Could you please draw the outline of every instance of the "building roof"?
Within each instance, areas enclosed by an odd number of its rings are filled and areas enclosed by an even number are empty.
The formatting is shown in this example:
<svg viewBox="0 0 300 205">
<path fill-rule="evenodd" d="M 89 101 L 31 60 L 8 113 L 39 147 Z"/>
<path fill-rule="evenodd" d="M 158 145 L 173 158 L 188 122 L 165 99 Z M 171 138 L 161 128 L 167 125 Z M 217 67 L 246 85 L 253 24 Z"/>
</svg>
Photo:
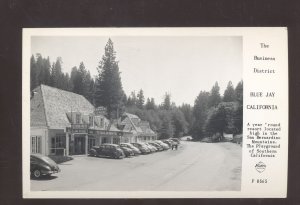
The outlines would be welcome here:
<svg viewBox="0 0 300 205">
<path fill-rule="evenodd" d="M 144 135 L 156 135 L 156 134 L 150 127 L 150 126 L 149 122 L 145 121 L 140 121 L 139 126 L 141 128 Z"/>
<path fill-rule="evenodd" d="M 123 125 L 123 131 L 128 131 L 132 132 L 134 131 L 139 135 L 152 136 L 157 134 L 150 128 L 150 126 L 149 122 L 145 121 L 143 121 L 136 115 L 124 112 L 126 113 L 123 114 L 124 118 L 121 122 L 121 125 Z"/>
<path fill-rule="evenodd" d="M 69 120 L 66 113 L 75 112 L 86 113 L 86 114 L 94 112 L 94 106 L 85 98 L 81 95 L 59 89 L 44 85 L 40 85 L 32 91 L 35 93 L 33 98 L 31 100 L 31 126 L 41 126 L 41 125 L 56 129 L 63 129 L 66 127 L 70 126 Z"/>
<path fill-rule="evenodd" d="M 140 119 L 138 116 L 130 113 L 125 112 L 124 115 L 128 116 L 130 119 Z"/>
</svg>

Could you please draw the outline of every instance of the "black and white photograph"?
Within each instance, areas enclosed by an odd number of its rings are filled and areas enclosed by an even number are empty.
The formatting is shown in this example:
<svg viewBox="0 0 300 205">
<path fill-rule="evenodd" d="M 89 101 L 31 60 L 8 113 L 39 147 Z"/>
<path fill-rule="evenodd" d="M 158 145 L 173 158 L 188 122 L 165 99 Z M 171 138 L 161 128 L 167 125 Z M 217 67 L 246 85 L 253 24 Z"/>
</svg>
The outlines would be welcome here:
<svg viewBox="0 0 300 205">
<path fill-rule="evenodd" d="M 122 1 L 118 0 L 100 1 L 89 0 L 83 1 L 9 0 L 2 3 L 1 65 L 3 78 L 0 82 L 2 127 L 0 163 L 0 204 L 57 204 L 114 204 L 118 203 L 133 204 L 206 204 L 295 204 L 299 198 L 299 141 L 297 137 L 299 120 L 298 66 L 299 62 L 299 7 L 295 1 L 287 2 L 281 0 L 269 2 L 251 1 L 152 1 Z"/>
<path fill-rule="evenodd" d="M 30 191 L 199 191 L 241 191 L 243 126 L 243 36 L 228 35 L 194 36 L 184 35 L 180 36 L 98 35 L 35 35 L 30 38 L 30 60 L 30 68 L 28 74 L 30 90 L 30 144 L 30 178 Z"/>
</svg>

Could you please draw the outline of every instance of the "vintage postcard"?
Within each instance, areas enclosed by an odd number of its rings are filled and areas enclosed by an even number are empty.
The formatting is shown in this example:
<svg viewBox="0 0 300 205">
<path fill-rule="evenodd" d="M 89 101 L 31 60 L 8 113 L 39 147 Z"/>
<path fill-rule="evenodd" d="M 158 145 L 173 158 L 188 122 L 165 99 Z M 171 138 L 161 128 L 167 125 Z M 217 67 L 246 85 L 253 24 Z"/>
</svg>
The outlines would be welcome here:
<svg viewBox="0 0 300 205">
<path fill-rule="evenodd" d="M 288 136 L 288 65 L 287 28 L 281 27 L 265 28 L 79 28 L 23 29 L 23 120 L 22 146 L 23 150 L 23 198 L 29 198 L 255 198 L 285 198 L 287 191 Z"/>
</svg>

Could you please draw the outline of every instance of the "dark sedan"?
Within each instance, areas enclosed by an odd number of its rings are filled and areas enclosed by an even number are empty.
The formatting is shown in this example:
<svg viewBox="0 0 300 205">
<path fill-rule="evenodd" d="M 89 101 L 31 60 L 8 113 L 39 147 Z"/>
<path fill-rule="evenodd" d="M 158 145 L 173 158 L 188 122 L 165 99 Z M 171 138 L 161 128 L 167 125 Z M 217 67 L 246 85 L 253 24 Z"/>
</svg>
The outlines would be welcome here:
<svg viewBox="0 0 300 205">
<path fill-rule="evenodd" d="M 125 155 L 123 151 L 122 150 L 119 145 L 113 144 L 101 144 L 100 146 L 96 146 L 92 147 L 89 151 L 89 155 L 92 156 L 103 157 L 107 157 L 120 159 L 125 157 Z"/>
<path fill-rule="evenodd" d="M 60 170 L 58 166 L 53 160 L 46 156 L 39 154 L 31 154 L 30 159 L 30 171 L 31 175 L 35 178 L 39 178 L 43 175 L 47 175 L 49 176 L 52 174 L 60 172 Z"/>
</svg>

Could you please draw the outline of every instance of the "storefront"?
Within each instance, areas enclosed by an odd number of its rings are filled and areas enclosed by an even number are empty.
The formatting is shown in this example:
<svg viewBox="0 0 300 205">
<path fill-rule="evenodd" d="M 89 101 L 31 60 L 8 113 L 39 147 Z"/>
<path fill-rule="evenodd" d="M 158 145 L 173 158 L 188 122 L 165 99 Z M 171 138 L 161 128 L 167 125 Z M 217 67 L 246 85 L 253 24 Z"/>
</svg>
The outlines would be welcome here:
<svg viewBox="0 0 300 205">
<path fill-rule="evenodd" d="M 91 147 L 106 143 L 117 144 L 151 140 L 148 136 L 156 134 L 151 130 L 148 123 L 143 122 L 135 115 L 125 113 L 120 119 L 110 120 L 106 118 L 106 109 L 102 107 L 95 108 L 87 99 L 80 95 L 48 86 L 42 85 L 34 89 L 34 94 L 30 101 L 30 149 L 31 153 L 38 153 L 46 155 L 86 155 Z M 143 138 L 140 138 L 141 134 Z M 148 137 L 144 138 L 145 135 Z"/>
</svg>

